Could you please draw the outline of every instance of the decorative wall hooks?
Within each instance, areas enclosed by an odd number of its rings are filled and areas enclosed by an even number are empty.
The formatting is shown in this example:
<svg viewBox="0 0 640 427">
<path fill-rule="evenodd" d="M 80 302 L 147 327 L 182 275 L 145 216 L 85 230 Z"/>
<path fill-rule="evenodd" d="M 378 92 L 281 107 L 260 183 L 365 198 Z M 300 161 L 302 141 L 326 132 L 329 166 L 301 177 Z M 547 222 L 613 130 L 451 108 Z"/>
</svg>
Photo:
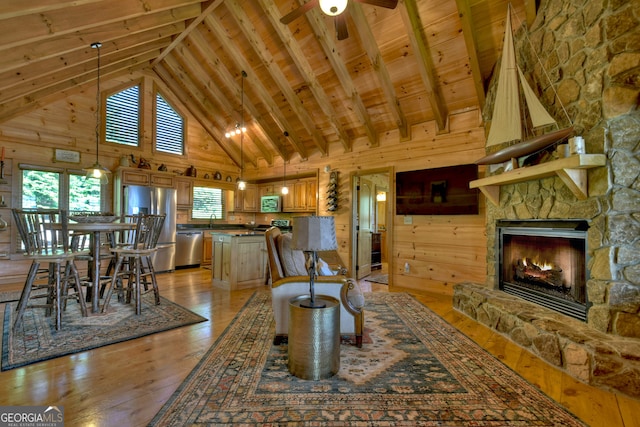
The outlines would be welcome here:
<svg viewBox="0 0 640 427">
<path fill-rule="evenodd" d="M 338 172 L 333 171 L 335 172 L 331 172 L 328 186 L 327 187 L 327 210 L 334 213 L 338 208 Z"/>
</svg>

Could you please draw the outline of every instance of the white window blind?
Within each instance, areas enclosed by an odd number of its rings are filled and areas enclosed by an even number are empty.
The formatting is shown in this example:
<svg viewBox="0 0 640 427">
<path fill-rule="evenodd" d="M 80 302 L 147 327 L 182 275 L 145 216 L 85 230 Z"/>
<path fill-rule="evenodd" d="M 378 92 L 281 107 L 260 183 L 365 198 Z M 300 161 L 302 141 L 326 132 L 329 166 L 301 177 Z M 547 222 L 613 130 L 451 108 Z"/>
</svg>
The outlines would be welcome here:
<svg viewBox="0 0 640 427">
<path fill-rule="evenodd" d="M 133 146 L 138 146 L 139 142 L 140 113 L 140 98 L 139 100 L 140 89 L 139 85 L 136 85 L 114 94 L 108 97 L 106 102 L 105 137 L 106 141 L 121 144 Z"/>
<path fill-rule="evenodd" d="M 156 95 L 156 150 L 168 153 L 176 154 L 180 155 L 184 154 L 184 120 L 177 112 L 162 96 L 159 92 Z"/>
<path fill-rule="evenodd" d="M 195 219 L 224 219 L 225 210 L 225 190 L 217 188 L 193 186 L 193 195 L 192 218 Z"/>
</svg>

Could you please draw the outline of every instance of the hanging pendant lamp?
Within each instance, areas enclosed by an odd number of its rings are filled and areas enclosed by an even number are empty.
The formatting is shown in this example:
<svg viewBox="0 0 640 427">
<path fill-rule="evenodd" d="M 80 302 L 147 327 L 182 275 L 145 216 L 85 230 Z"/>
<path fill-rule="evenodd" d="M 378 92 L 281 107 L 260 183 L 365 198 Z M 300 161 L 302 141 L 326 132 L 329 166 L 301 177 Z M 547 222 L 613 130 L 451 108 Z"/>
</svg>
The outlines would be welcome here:
<svg viewBox="0 0 640 427">
<path fill-rule="evenodd" d="M 283 158 L 283 184 L 281 189 L 281 193 L 282 195 L 286 195 L 289 193 L 289 189 L 286 185 L 286 159 L 283 155 L 282 160 Z M 284 136 L 288 138 L 289 135 L 287 131 L 284 131 Z"/>
<path fill-rule="evenodd" d="M 240 130 L 241 128 L 240 137 L 241 159 L 240 172 L 240 176 L 238 180 L 237 185 L 239 190 L 245 190 L 246 186 L 246 183 L 243 178 L 244 163 L 243 154 L 243 150 L 244 128 L 245 130 L 244 121 L 244 78 L 248 76 L 243 69 L 240 76 L 242 77 L 241 84 L 241 117 Z"/>
<path fill-rule="evenodd" d="M 102 185 L 108 184 L 111 171 L 99 164 L 99 147 L 100 125 L 100 117 L 101 119 L 100 108 L 101 105 L 100 100 L 100 49 L 102 45 L 99 41 L 91 44 L 92 48 L 97 49 L 98 64 L 97 69 L 97 79 L 96 102 L 96 126 L 95 130 L 96 146 L 96 161 L 94 165 L 88 168 L 85 168 L 87 178 L 92 178 L 99 179 Z"/>
</svg>

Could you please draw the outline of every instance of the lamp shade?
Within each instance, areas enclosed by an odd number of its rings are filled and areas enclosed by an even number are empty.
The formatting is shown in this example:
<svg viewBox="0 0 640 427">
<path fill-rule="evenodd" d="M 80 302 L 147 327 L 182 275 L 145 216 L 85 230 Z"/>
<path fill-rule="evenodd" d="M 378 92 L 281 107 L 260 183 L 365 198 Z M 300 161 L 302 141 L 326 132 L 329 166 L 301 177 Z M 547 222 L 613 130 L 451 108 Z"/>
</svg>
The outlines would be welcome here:
<svg viewBox="0 0 640 427">
<path fill-rule="evenodd" d="M 324 251 L 337 249 L 337 245 L 335 227 L 334 217 L 328 216 L 307 216 L 303 217 L 293 217 L 293 225 L 292 248 L 305 251 Z"/>
</svg>

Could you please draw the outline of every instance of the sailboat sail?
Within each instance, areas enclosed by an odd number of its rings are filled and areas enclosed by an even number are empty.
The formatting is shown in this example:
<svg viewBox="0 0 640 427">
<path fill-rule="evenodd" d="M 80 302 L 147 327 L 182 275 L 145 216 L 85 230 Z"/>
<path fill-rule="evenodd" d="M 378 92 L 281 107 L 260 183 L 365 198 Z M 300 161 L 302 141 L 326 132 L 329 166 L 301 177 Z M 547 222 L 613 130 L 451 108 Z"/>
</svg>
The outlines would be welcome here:
<svg viewBox="0 0 640 427">
<path fill-rule="evenodd" d="M 498 77 L 498 83 L 491 125 L 486 144 L 487 147 L 508 142 L 522 141 L 522 119 L 520 111 L 520 87 L 522 89 L 533 128 L 552 125 L 558 127 L 556 121 L 547 111 L 538 99 L 524 77 L 516 62 L 511 21 L 511 6 L 509 3 L 502 56 L 502 60 Z M 567 137 L 573 132 L 574 128 L 570 127 L 545 134 L 492 154 L 476 161 L 476 164 L 487 164 L 503 162 L 511 158 L 529 154 L 546 146 Z"/>
</svg>

